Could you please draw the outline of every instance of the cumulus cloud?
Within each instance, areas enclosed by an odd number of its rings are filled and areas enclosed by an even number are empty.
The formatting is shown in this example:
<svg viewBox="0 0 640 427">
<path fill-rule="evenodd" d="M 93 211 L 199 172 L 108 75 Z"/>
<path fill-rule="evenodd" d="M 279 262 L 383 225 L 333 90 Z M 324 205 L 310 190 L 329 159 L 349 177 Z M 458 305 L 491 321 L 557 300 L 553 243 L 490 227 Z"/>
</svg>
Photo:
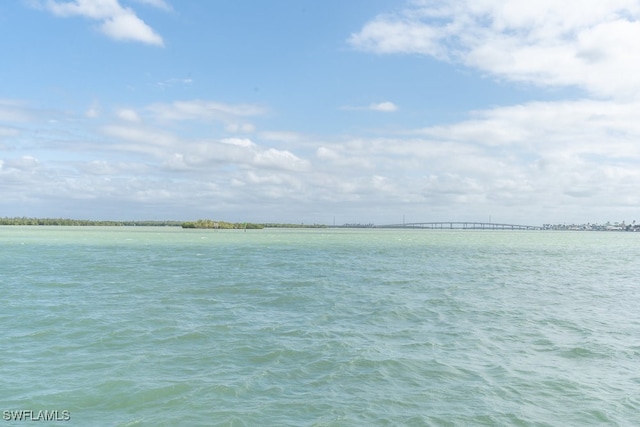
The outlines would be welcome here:
<svg viewBox="0 0 640 427">
<path fill-rule="evenodd" d="M 247 168 L 254 170 L 260 170 L 269 169 L 285 171 L 304 171 L 309 167 L 309 163 L 289 151 L 261 146 L 246 138 L 226 138 L 219 140 L 185 141 L 175 148 L 184 168 L 202 169 L 216 165 L 224 165 Z M 172 161 L 177 160 L 174 154 Z"/>
<path fill-rule="evenodd" d="M 162 37 L 154 31 L 151 27 L 138 17 L 133 9 L 121 5 L 118 0 L 85 0 L 63 1 L 48 0 L 41 5 L 55 15 L 61 17 L 80 16 L 99 21 L 99 30 L 112 39 L 122 41 L 133 41 L 160 46 L 164 44 Z M 149 0 L 145 2 L 160 7 L 169 7 L 165 2 L 156 0 Z"/>
<path fill-rule="evenodd" d="M 195 171 L 206 171 L 211 167 L 222 167 L 258 169 L 267 169 L 287 171 L 303 171 L 309 168 L 309 162 L 288 151 L 260 145 L 248 138 L 195 139 L 182 137 L 158 128 L 139 125 L 129 119 L 130 124 L 109 125 L 102 128 L 102 133 L 114 141 L 101 149 L 119 152 L 130 152 L 152 156 L 155 161 L 160 161 L 164 166 L 174 170 Z"/>
<path fill-rule="evenodd" d="M 253 158 L 253 163 L 258 166 L 293 171 L 304 171 L 308 166 L 308 162 L 298 157 L 292 153 L 286 150 L 280 150 L 272 148 L 269 148 L 260 152 L 256 152 Z"/>
<path fill-rule="evenodd" d="M 417 133 L 442 141 L 464 141 L 493 148 L 500 147 L 516 148 L 550 156 L 566 153 L 600 156 L 601 161 L 610 157 L 623 157 L 630 160 L 640 160 L 640 148 L 633 140 L 640 135 L 640 124 L 633 118 L 640 107 L 639 102 L 627 102 L 588 100 L 577 101 L 535 102 L 513 106 L 501 107 L 475 112 L 470 120 L 444 126 L 434 126 L 423 129 Z"/>
<path fill-rule="evenodd" d="M 597 96 L 626 98 L 640 96 L 640 75 L 636 71 L 640 65 L 640 3 L 632 0 L 615 0 L 604 2 L 597 0 L 569 0 L 561 2 L 549 0 L 526 2 L 515 0 L 491 0 L 480 2 L 472 0 L 457 0 L 446 2 L 415 0 L 402 12 L 378 16 L 349 38 L 349 43 L 355 48 L 381 54 L 420 54 L 473 67 L 501 78 L 547 86 L 577 86 Z"/>
</svg>

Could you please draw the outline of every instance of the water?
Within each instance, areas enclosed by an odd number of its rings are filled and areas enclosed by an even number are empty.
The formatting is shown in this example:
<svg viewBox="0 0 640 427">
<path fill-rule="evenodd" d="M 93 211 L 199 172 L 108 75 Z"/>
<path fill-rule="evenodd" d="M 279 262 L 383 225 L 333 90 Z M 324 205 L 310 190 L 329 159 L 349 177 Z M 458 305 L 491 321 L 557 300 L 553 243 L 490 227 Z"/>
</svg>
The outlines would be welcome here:
<svg viewBox="0 0 640 427">
<path fill-rule="evenodd" d="M 277 230 L 223 231 L 141 227 L 0 227 L 0 397 L 1 425 L 26 425 L 22 422 L 5 420 L 14 411 L 68 411 L 70 421 L 51 421 L 48 425 L 135 426 L 419 426 L 516 425 L 523 426 L 640 425 L 640 235 L 634 233 L 507 231 L 365 230 Z"/>
</svg>

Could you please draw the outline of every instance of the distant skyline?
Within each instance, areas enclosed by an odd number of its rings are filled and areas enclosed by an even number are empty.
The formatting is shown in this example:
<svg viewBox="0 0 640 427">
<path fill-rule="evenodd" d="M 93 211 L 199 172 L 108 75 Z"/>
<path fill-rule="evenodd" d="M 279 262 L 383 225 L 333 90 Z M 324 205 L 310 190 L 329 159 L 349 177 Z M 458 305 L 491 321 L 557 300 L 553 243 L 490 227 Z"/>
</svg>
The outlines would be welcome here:
<svg viewBox="0 0 640 427">
<path fill-rule="evenodd" d="M 207 218 L 231 221 L 342 224 L 460 221 L 530 224 L 632 222 L 640 217 L 640 0 L 518 1 L 348 0 L 210 1 L 189 0 L 18 0 L 0 3 L 0 44 L 3 54 L 0 97 L 0 217 L 58 217 L 100 220 L 189 220 Z"/>
</svg>

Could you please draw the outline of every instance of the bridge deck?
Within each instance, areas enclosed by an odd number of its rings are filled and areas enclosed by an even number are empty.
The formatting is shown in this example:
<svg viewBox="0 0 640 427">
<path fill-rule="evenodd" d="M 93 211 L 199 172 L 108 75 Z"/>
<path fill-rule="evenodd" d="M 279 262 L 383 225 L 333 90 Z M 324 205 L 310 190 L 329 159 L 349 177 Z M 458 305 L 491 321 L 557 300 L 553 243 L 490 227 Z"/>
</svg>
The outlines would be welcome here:
<svg viewBox="0 0 640 427">
<path fill-rule="evenodd" d="M 452 229 L 475 230 L 539 230 L 543 227 L 536 226 L 511 224 L 490 223 L 476 222 L 449 222 L 431 222 L 413 223 L 395 224 L 376 226 L 376 228 L 404 228 L 437 229 Z"/>
</svg>

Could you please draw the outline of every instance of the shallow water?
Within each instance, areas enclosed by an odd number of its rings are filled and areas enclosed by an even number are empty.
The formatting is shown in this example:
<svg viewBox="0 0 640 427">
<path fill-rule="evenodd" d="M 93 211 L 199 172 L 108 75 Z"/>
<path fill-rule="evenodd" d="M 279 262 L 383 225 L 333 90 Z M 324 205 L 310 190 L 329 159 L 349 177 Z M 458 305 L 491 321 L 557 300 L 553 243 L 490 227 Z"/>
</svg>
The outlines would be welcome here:
<svg viewBox="0 0 640 427">
<path fill-rule="evenodd" d="M 446 426 L 483 425 L 560 426 L 571 425 L 640 425 L 640 236 L 634 233 L 511 231 L 367 230 L 330 229 L 222 231 L 143 227 L 0 227 L 0 287 L 4 301 L 0 316 L 0 408 L 4 425 L 24 425 L 24 421 L 6 421 L 7 411 L 32 410 L 69 411 L 71 421 L 52 424 L 128 426 L 221 425 L 325 426 L 384 425 Z"/>
</svg>

